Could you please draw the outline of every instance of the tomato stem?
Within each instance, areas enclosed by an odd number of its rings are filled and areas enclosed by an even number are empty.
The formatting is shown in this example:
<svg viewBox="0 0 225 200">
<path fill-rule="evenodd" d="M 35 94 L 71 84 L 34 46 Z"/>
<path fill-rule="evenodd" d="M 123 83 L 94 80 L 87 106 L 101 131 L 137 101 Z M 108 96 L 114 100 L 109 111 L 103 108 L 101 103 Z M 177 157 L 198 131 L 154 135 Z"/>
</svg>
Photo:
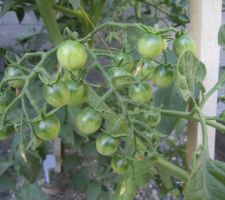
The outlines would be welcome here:
<svg viewBox="0 0 225 200">
<path fill-rule="evenodd" d="M 45 1 L 37 0 L 35 1 L 38 9 L 42 17 L 45 24 L 46 30 L 47 28 L 49 38 L 53 45 L 59 45 L 63 40 L 63 38 L 60 31 L 54 16 L 53 11 L 53 5 L 51 0 Z"/>
<path fill-rule="evenodd" d="M 158 166 L 163 169 L 170 174 L 172 175 L 170 176 L 174 176 L 183 180 L 186 182 L 188 181 L 189 177 L 189 173 L 185 170 L 166 160 L 161 157 L 159 157 L 154 161 L 154 165 Z"/>
</svg>

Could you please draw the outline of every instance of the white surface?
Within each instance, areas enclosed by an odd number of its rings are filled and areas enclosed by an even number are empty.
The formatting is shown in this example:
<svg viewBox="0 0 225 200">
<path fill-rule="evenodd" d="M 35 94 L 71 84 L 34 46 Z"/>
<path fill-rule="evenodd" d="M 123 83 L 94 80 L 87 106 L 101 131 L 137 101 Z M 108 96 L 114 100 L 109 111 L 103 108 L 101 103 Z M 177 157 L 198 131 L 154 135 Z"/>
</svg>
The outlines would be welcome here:
<svg viewBox="0 0 225 200">
<path fill-rule="evenodd" d="M 206 89 L 206 91 L 210 90 L 217 81 L 219 68 L 220 50 L 218 43 L 217 37 L 219 28 L 221 24 L 222 12 L 222 0 L 191 0 L 191 33 L 197 43 L 198 47 L 198 55 L 201 61 L 206 65 L 207 71 L 207 75 L 204 81 L 204 85 Z M 215 116 L 217 109 L 217 93 L 213 94 L 205 106 L 203 111 L 206 115 Z M 210 157 L 214 159 L 215 147 L 215 129 L 208 126 L 208 133 L 209 149 Z M 201 129 L 199 125 L 197 128 L 198 133 L 197 134 L 197 143 L 198 145 L 202 143 L 202 138 Z"/>
</svg>

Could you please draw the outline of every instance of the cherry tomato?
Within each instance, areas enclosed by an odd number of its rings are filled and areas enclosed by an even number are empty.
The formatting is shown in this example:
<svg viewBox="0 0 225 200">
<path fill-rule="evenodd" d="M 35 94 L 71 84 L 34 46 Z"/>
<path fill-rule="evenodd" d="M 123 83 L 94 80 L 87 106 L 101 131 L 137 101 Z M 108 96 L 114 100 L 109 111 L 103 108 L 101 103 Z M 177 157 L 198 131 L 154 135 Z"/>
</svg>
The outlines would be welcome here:
<svg viewBox="0 0 225 200">
<path fill-rule="evenodd" d="M 87 53 L 85 47 L 79 42 L 71 40 L 66 40 L 68 41 L 64 41 L 58 48 L 57 53 L 57 57 L 59 62 L 61 66 L 68 70 L 78 70 L 84 67 L 87 61 Z"/>
<path fill-rule="evenodd" d="M 23 71 L 23 70 L 19 68 L 13 67 L 9 66 L 11 67 L 7 67 L 5 71 L 5 77 L 8 78 L 12 78 L 20 76 L 24 76 L 25 75 L 25 71 Z M 10 87 L 17 88 L 22 88 L 24 86 L 25 82 L 25 80 L 21 79 L 17 79 L 19 80 L 14 80 L 7 82 L 12 86 Z"/>
<path fill-rule="evenodd" d="M 116 88 L 119 89 L 123 88 L 123 86 L 127 84 L 130 80 L 131 82 L 131 77 L 128 76 L 132 75 L 124 68 L 120 67 L 113 67 L 109 69 L 108 72 L 109 75 L 112 80 L 113 83 Z"/>
<path fill-rule="evenodd" d="M 94 133 L 101 127 L 103 119 L 102 119 L 101 115 L 99 115 L 96 111 L 89 107 L 85 107 L 80 113 L 78 113 L 75 119 L 75 123 L 78 130 L 82 133 L 86 135 L 89 135 Z"/>
<path fill-rule="evenodd" d="M 116 55 L 114 58 L 114 60 L 116 64 L 120 63 L 120 66 L 118 67 L 122 67 L 124 68 L 129 72 L 131 72 L 133 70 L 135 63 L 135 62 L 132 56 L 129 54 L 123 53 L 121 52 L 117 54 Z"/>
<path fill-rule="evenodd" d="M 179 36 L 181 37 L 176 38 L 173 45 L 173 49 L 176 55 L 179 56 L 185 51 L 188 50 L 193 51 L 191 52 L 195 54 L 197 50 L 197 47 L 195 42 L 192 37 L 186 34 L 183 35 Z"/>
<path fill-rule="evenodd" d="M 49 104 L 54 107 L 58 107 L 63 106 L 67 103 L 70 96 L 70 93 L 66 86 L 63 82 L 59 81 L 51 85 L 48 85 L 44 86 L 43 93 L 43 95 L 48 104 Z"/>
<path fill-rule="evenodd" d="M 107 134 L 101 134 L 103 135 L 99 135 L 96 140 L 96 148 L 98 152 L 102 155 L 107 156 L 109 156 L 116 152 L 118 148 L 119 144 L 119 140 L 114 138 L 111 136 Z"/>
<path fill-rule="evenodd" d="M 4 127 L 3 129 L 3 126 L 0 130 L 0 140 L 5 140 L 9 138 L 12 134 L 13 133 L 13 129 L 10 125 L 9 127 Z"/>
<path fill-rule="evenodd" d="M 120 174 L 124 174 L 127 170 L 129 166 L 129 164 L 128 160 L 119 156 L 114 156 L 111 161 L 111 166 L 116 173 Z"/>
<path fill-rule="evenodd" d="M 170 68 L 172 67 L 168 67 L 163 65 L 158 65 L 160 66 L 157 66 L 154 72 L 154 75 L 153 80 L 156 86 L 157 85 L 158 87 L 162 87 L 162 88 L 170 86 L 174 81 L 175 75 L 174 71 L 172 71 L 174 70 Z"/>
<path fill-rule="evenodd" d="M 73 80 L 67 80 L 65 81 L 64 82 L 64 83 L 68 90 L 70 94 L 67 102 L 67 105 L 72 106 L 77 106 L 83 104 L 85 101 L 86 88 L 84 84 L 80 84 Z"/>
<path fill-rule="evenodd" d="M 151 80 L 153 78 L 155 67 L 156 69 L 156 64 L 154 62 L 146 60 L 144 63 L 142 68 L 141 69 L 141 78 L 144 78 L 144 80 Z"/>
<path fill-rule="evenodd" d="M 51 115 L 49 116 L 44 118 L 35 124 L 35 132 L 36 136 L 43 140 L 52 140 L 58 137 L 60 130 L 60 120 L 55 115 Z"/>
<path fill-rule="evenodd" d="M 128 89 L 128 93 L 129 97 L 133 100 L 141 103 L 145 103 L 149 101 L 153 96 L 153 94 L 151 86 L 146 82 L 139 82 L 141 83 L 137 83 L 129 86 Z"/>
<path fill-rule="evenodd" d="M 146 34 L 139 39 L 138 42 L 138 51 L 143 58 L 152 59 L 156 58 L 157 57 L 162 53 L 164 46 L 164 42 L 162 38 L 159 35 L 151 33 L 152 34 L 148 33 L 150 34 Z"/>
<path fill-rule="evenodd" d="M 153 110 L 148 113 L 148 117 L 149 125 L 153 128 L 155 128 L 159 123 L 161 119 L 161 113 L 159 111 Z"/>
</svg>

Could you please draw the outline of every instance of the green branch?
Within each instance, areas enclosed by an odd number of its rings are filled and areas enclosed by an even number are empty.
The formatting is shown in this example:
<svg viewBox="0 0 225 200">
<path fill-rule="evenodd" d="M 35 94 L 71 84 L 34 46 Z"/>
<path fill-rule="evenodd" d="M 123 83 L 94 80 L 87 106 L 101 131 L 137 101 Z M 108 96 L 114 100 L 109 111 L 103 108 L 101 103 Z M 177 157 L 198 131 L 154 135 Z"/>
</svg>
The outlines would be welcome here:
<svg viewBox="0 0 225 200">
<path fill-rule="evenodd" d="M 165 170 L 166 173 L 171 175 L 172 176 L 179 178 L 185 181 L 186 182 L 188 181 L 189 177 L 189 173 L 183 169 L 168 161 L 160 157 L 159 157 L 154 161 L 154 165 L 158 166 L 162 169 Z"/>
</svg>

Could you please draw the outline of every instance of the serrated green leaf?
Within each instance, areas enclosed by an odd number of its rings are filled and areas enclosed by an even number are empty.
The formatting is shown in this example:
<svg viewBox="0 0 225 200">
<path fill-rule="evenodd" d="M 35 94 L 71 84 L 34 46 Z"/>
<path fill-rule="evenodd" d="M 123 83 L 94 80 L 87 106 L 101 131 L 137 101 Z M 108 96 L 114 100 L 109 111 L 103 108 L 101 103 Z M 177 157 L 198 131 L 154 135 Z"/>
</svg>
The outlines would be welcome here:
<svg viewBox="0 0 225 200">
<path fill-rule="evenodd" d="M 41 164 L 41 158 L 36 152 L 32 151 L 28 151 L 23 153 L 23 156 L 21 156 L 18 165 L 19 163 L 19 170 L 20 174 L 24 176 L 30 183 L 33 183 L 36 179 L 39 174 L 42 165 Z"/>
<path fill-rule="evenodd" d="M 155 105 L 161 107 L 159 106 L 163 105 L 162 109 L 169 109 L 173 110 L 184 111 L 186 107 L 186 104 L 179 92 L 177 87 L 176 84 L 174 84 L 167 88 L 158 89 L 157 91 L 156 91 L 154 99 Z M 179 118 L 170 116 L 162 115 L 162 117 L 160 123 L 157 127 L 157 130 L 162 133 L 168 135 L 173 131 L 179 121 Z"/>
<path fill-rule="evenodd" d="M 224 199 L 225 195 L 225 164 L 222 162 L 214 160 L 209 159 L 207 155 L 203 152 L 197 157 L 199 158 L 195 158 L 191 175 L 184 192 L 185 198 L 187 200 L 220 200 Z"/>
<path fill-rule="evenodd" d="M 194 55 L 191 51 L 185 51 L 179 58 L 177 66 L 177 85 L 181 94 L 185 101 L 187 101 L 190 97 L 193 98 L 195 97 L 195 84 L 202 81 L 204 78 L 206 74 L 206 70 L 204 64 L 199 61 Z"/>
<path fill-rule="evenodd" d="M 17 199 L 20 200 L 47 200 L 47 196 L 41 191 L 40 187 L 36 184 L 27 184 L 23 186 L 17 194 Z"/>
<path fill-rule="evenodd" d="M 218 35 L 218 43 L 221 47 L 225 49 L 225 25 L 222 25 L 219 30 Z"/>
</svg>

